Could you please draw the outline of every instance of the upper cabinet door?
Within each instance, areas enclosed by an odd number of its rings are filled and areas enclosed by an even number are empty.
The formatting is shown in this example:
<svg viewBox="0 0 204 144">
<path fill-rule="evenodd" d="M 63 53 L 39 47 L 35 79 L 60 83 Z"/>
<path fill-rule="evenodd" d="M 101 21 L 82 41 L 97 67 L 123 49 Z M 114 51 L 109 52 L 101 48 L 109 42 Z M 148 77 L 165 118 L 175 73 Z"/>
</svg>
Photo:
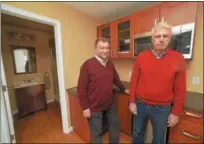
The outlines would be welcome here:
<svg viewBox="0 0 204 144">
<path fill-rule="evenodd" d="M 110 53 L 112 58 L 117 58 L 117 38 L 118 40 L 117 31 L 117 22 L 116 21 L 112 21 L 110 24 L 110 30 L 111 36 L 110 41 L 111 49 Z"/>
<path fill-rule="evenodd" d="M 102 37 L 110 38 L 110 25 L 108 22 L 107 24 L 103 24 L 103 25 L 97 27 L 97 38 Z"/>
<path fill-rule="evenodd" d="M 113 23 L 115 22 L 110 22 L 112 23 L 107 23 L 102 25 L 97 28 L 97 38 L 104 37 L 109 39 L 110 43 L 110 55 L 113 59 L 114 58 L 117 56 L 116 51 L 116 47 L 117 47 L 115 43 L 116 43 L 116 36 L 115 38 L 116 32 L 116 24 Z"/>
<path fill-rule="evenodd" d="M 197 2 L 165 2 L 161 4 L 161 20 L 163 19 L 169 23 L 170 25 L 175 26 L 184 24 L 188 23 L 195 22 L 196 18 L 197 10 Z"/>
<path fill-rule="evenodd" d="M 132 33 L 133 35 L 147 32 L 151 31 L 152 28 L 155 24 L 157 22 L 160 20 L 160 4 L 153 6 L 148 8 L 135 13 L 136 14 L 131 15 L 131 21 Z"/>
<path fill-rule="evenodd" d="M 117 21 L 117 35 L 116 33 L 117 37 L 117 53 L 118 57 L 131 57 L 133 54 L 133 49 L 131 47 L 131 35 L 129 34 L 131 34 L 130 30 L 131 32 L 130 23 L 131 23 L 130 18 L 129 16 L 125 17 L 124 17 L 118 20 Z"/>
</svg>

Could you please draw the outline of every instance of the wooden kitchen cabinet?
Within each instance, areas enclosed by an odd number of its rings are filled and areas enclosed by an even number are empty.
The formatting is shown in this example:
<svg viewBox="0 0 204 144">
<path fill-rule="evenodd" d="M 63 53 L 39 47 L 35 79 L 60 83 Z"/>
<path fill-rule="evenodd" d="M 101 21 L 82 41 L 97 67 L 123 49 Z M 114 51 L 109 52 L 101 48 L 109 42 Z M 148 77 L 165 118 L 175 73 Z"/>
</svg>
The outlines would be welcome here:
<svg viewBox="0 0 204 144">
<path fill-rule="evenodd" d="M 168 143 L 203 143 L 203 114 L 191 111 L 184 110 L 186 111 L 180 116 L 180 120 L 178 124 L 174 127 L 170 128 L 169 136 L 169 140 Z"/>
<path fill-rule="evenodd" d="M 79 137 L 81 137 L 86 143 L 90 143 L 90 131 L 88 126 L 88 122 L 86 118 L 83 117 L 82 109 L 79 102 L 78 97 L 73 95 L 70 93 L 68 93 L 70 112 L 71 124 L 73 128 L 73 129 Z"/>
<path fill-rule="evenodd" d="M 98 37 L 103 37 L 110 38 L 110 23 L 105 23 L 107 24 L 104 24 L 100 26 L 97 27 L 97 37 L 100 38 Z"/>
<path fill-rule="evenodd" d="M 130 16 L 126 16 L 126 17 L 121 18 L 117 20 L 116 19 L 117 27 L 116 31 L 117 41 L 116 45 L 117 51 L 117 57 L 122 58 L 127 57 L 125 58 L 132 57 L 133 57 L 133 51 L 131 35 L 131 21 Z"/>
<path fill-rule="evenodd" d="M 30 113 L 40 110 L 47 109 L 46 99 L 45 92 L 45 88 L 44 84 L 40 84 L 40 85 L 31 86 L 22 88 L 16 88 L 15 90 L 15 94 L 17 103 L 18 111 L 20 117 L 23 117 Z"/>
<path fill-rule="evenodd" d="M 184 24 L 191 23 L 196 21 L 197 9 L 197 2 L 165 2 L 161 4 L 160 17 L 161 21 L 163 19 L 173 26 L 181 25 Z"/>
<path fill-rule="evenodd" d="M 111 56 L 113 59 L 118 57 L 117 54 L 118 54 L 117 51 L 117 38 L 118 40 L 117 31 L 117 23 L 118 22 L 114 21 L 110 23 L 110 25 L 111 31 L 110 29 L 111 33 L 110 43 L 111 49 Z"/>
<path fill-rule="evenodd" d="M 149 32 L 150 32 L 152 28 L 155 24 L 155 23 L 160 21 L 160 4 L 153 6 L 148 8 L 135 13 L 131 15 L 131 19 L 132 31 L 133 35 L 138 34 Z"/>
<path fill-rule="evenodd" d="M 129 95 L 120 93 L 116 93 L 116 107 L 117 113 L 119 117 L 120 121 L 120 130 L 125 133 L 129 135 L 132 135 L 132 114 L 129 110 Z"/>
<path fill-rule="evenodd" d="M 116 29 L 116 23 L 114 22 L 110 22 L 112 23 L 107 23 L 97 27 L 97 38 L 104 37 L 109 39 L 110 43 L 110 54 L 111 58 L 116 58 L 117 56 L 117 44 Z"/>
<path fill-rule="evenodd" d="M 97 36 L 102 36 L 102 29 L 104 29 L 108 27 L 110 27 L 110 35 L 111 53 L 111 57 L 114 58 L 133 58 L 134 56 L 134 36 L 136 35 L 143 34 L 147 32 L 151 32 L 152 27 L 158 22 L 163 21 L 161 20 L 167 21 L 170 25 L 174 26 L 181 25 L 194 22 L 196 21 L 198 2 L 163 2 L 158 4 L 139 11 L 132 14 L 110 22 L 102 25 L 98 27 Z M 125 27 L 124 29 L 122 28 Z"/>
</svg>

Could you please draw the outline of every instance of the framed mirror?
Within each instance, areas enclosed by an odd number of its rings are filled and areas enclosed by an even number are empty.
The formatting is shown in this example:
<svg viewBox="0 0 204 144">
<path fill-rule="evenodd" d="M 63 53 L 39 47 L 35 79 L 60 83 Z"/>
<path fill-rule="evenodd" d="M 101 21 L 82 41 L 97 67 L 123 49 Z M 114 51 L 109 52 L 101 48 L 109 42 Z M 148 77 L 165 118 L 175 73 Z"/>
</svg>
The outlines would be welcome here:
<svg viewBox="0 0 204 144">
<path fill-rule="evenodd" d="M 37 71 L 36 65 L 36 61 L 35 48 L 33 47 L 29 47 L 15 46 L 11 46 L 12 53 L 14 66 L 14 70 L 15 74 L 23 74 L 36 73 Z"/>
</svg>

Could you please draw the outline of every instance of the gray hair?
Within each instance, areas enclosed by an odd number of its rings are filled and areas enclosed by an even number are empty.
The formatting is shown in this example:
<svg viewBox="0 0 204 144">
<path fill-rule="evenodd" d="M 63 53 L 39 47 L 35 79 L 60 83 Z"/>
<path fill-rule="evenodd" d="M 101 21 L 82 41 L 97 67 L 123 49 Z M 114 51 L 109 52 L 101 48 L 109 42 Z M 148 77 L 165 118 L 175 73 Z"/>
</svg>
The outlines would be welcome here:
<svg viewBox="0 0 204 144">
<path fill-rule="evenodd" d="M 154 33 L 155 29 L 165 28 L 170 30 L 172 34 L 172 26 L 166 22 L 164 21 L 162 21 L 156 24 L 155 25 L 152 29 L 152 33 Z"/>
</svg>

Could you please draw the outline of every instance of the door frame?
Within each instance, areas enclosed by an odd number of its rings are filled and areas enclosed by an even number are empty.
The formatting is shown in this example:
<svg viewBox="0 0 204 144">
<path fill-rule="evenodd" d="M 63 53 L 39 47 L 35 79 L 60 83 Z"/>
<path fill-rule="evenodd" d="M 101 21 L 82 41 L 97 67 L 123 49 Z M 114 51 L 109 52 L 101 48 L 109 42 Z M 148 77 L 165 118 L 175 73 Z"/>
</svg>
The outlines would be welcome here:
<svg viewBox="0 0 204 144">
<path fill-rule="evenodd" d="M 65 87 L 64 76 L 64 72 L 63 57 L 62 50 L 61 31 L 61 24 L 59 20 L 54 19 L 37 14 L 32 12 L 26 11 L 22 9 L 17 8 L 6 4 L 1 4 L 1 13 L 3 13 L 18 17 L 30 20 L 41 23 L 49 25 L 54 26 L 55 43 L 56 53 L 57 66 L 58 82 L 60 84 L 59 89 L 60 104 L 61 110 L 62 125 L 63 131 L 65 134 L 70 133 L 73 129 L 69 123 L 68 124 L 69 114 L 68 116 L 69 107 L 67 107 L 67 97 Z M 4 68 L 1 70 L 4 71 Z M 1 60 L 3 61 L 2 57 Z"/>
<path fill-rule="evenodd" d="M 6 91 L 3 91 L 3 86 L 1 89 L 0 87 L 1 91 L 1 116 L 3 119 L 4 126 L 3 128 L 5 132 L 4 135 L 3 135 L 5 140 L 10 143 L 16 143 L 15 134 L 15 132 L 13 124 L 13 118 L 12 116 L 10 102 L 8 93 L 7 89 Z M 5 75 L 4 67 L 2 59 L 2 55 L 1 57 L 1 63 L 0 61 L 1 67 L 1 82 L 0 80 L 1 85 L 7 85 Z M 4 116 L 5 116 L 4 119 L 3 116 Z M 12 135 L 13 137 L 13 138 L 11 137 Z"/>
</svg>

